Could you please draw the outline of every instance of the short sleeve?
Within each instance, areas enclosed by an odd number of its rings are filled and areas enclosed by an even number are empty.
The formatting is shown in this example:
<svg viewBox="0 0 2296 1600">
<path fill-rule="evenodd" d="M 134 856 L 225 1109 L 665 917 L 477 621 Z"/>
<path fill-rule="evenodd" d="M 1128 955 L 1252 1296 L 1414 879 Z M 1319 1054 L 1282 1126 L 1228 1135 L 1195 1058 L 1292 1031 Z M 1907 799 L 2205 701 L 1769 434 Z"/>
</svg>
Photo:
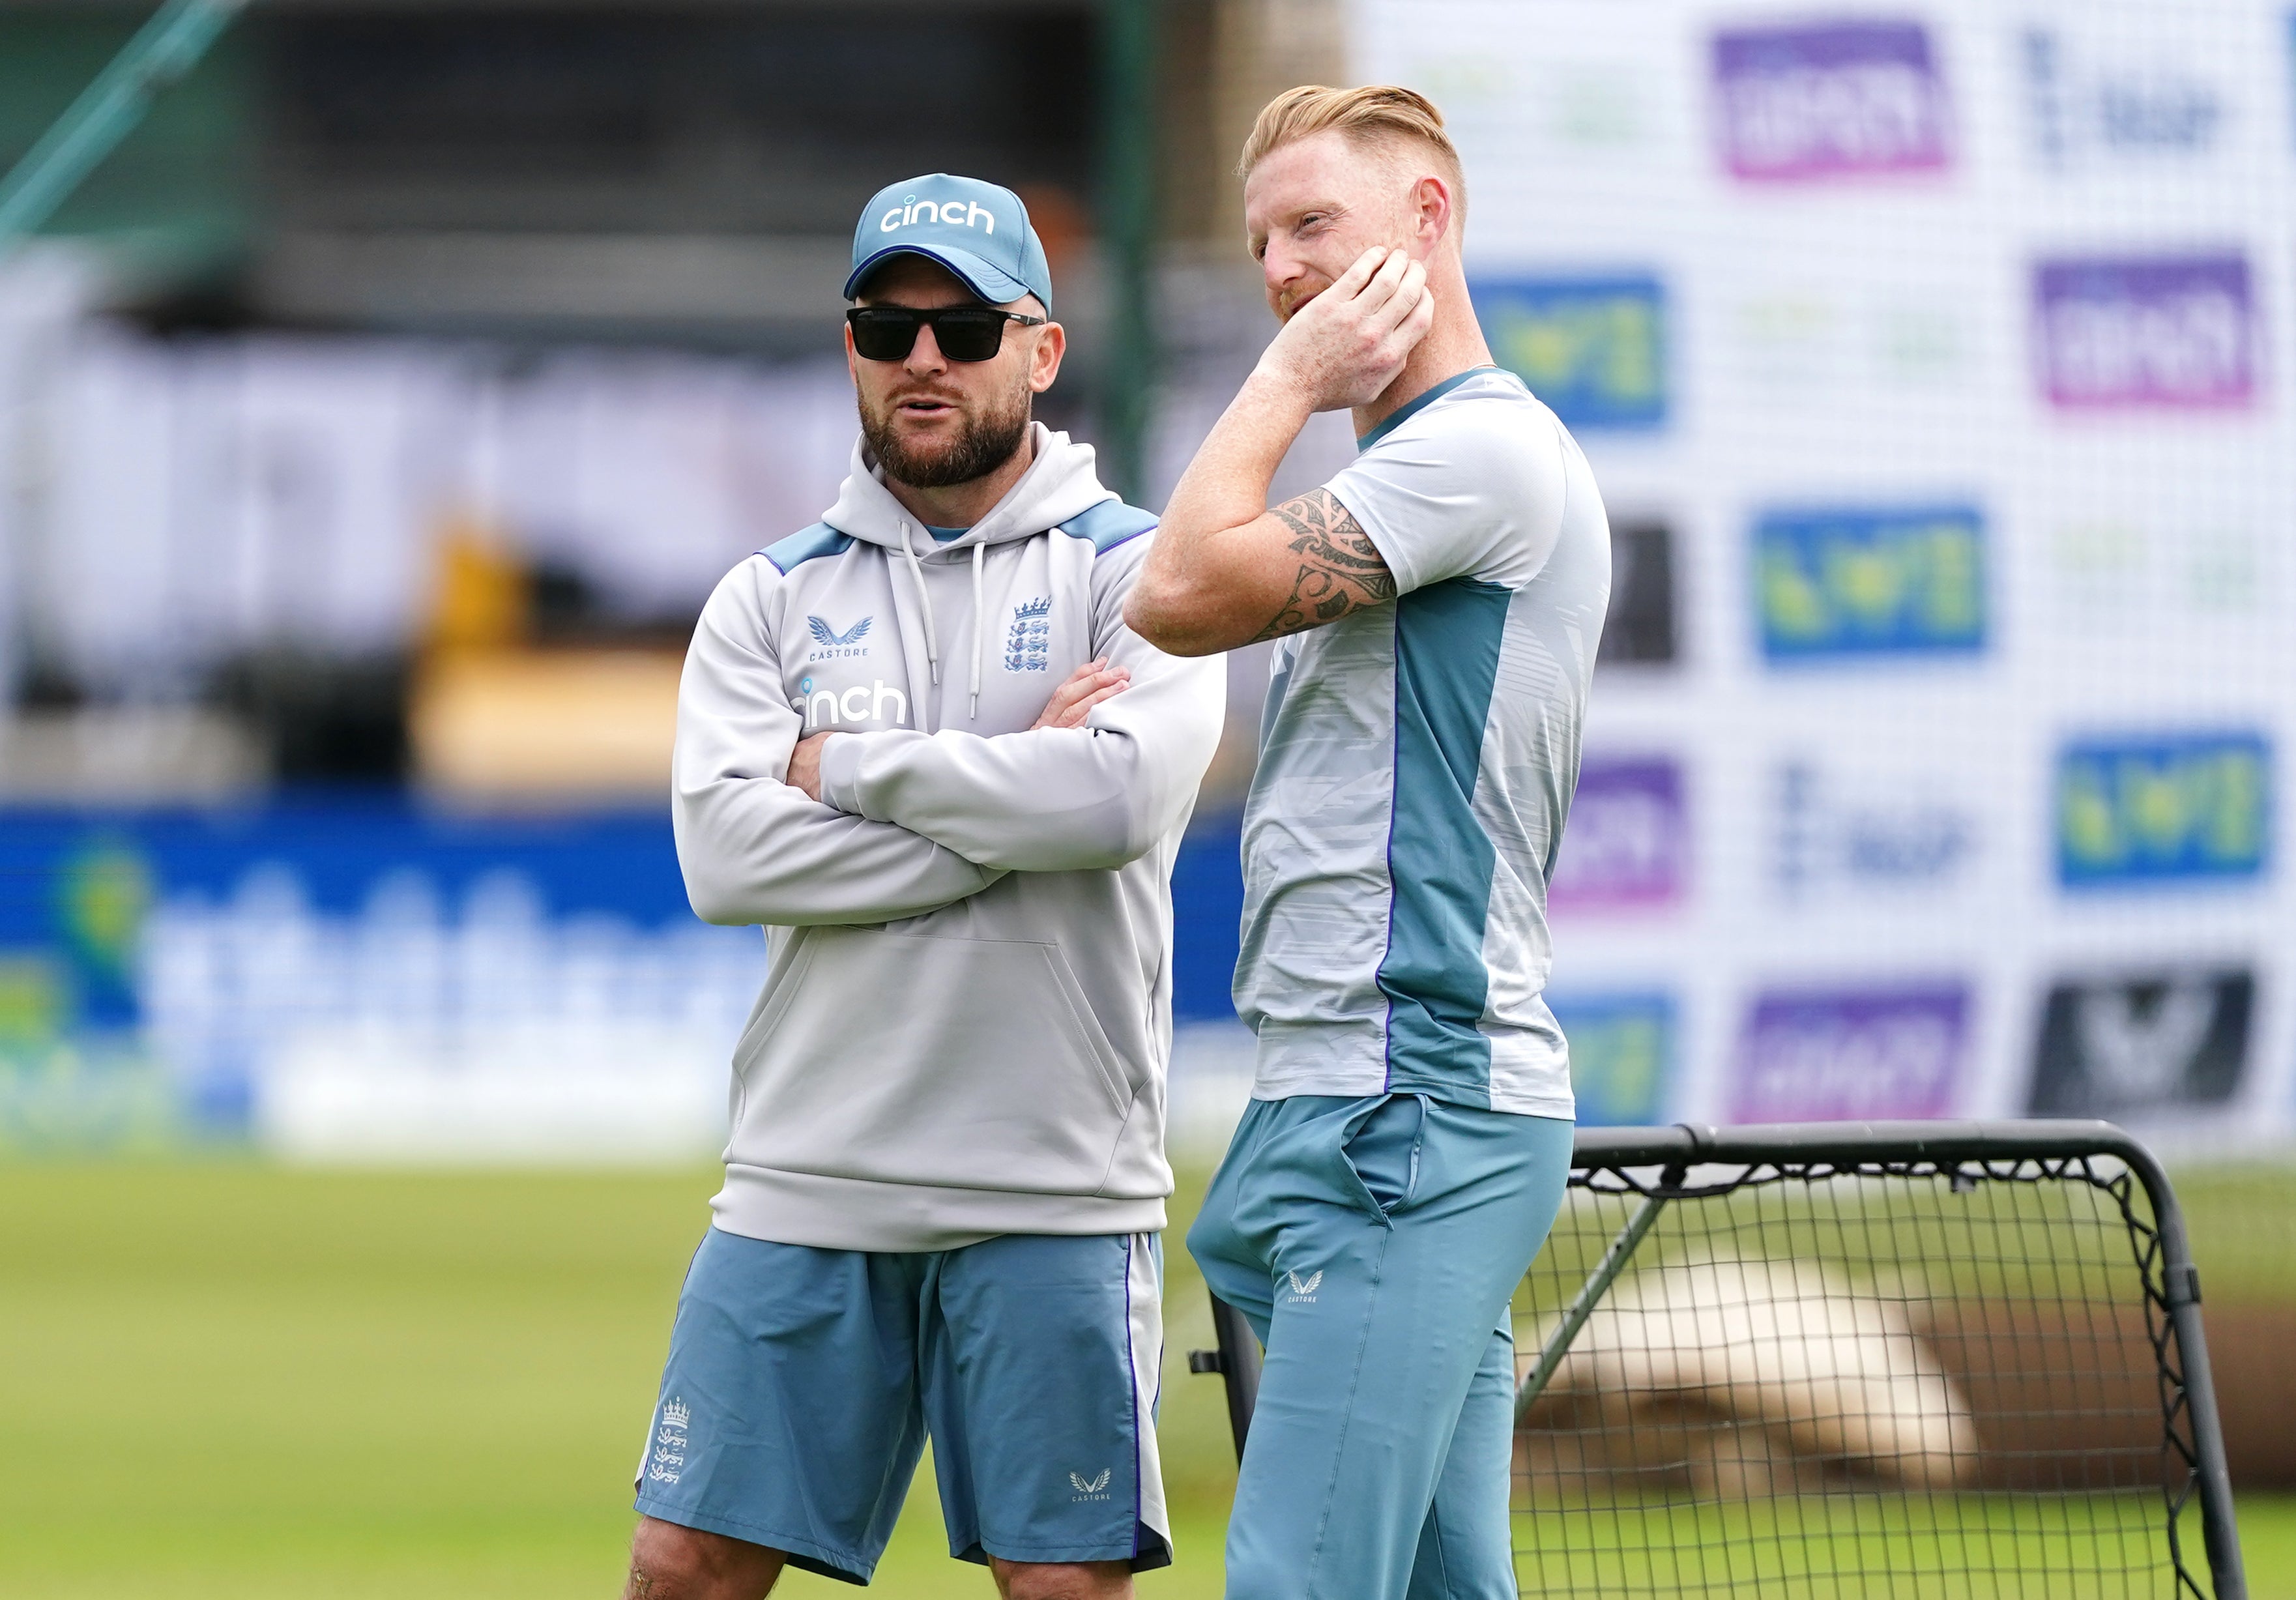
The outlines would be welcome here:
<svg viewBox="0 0 2296 1600">
<path fill-rule="evenodd" d="M 1378 439 L 1325 485 L 1364 529 L 1397 580 L 1398 594 L 1460 577 L 1519 588 L 1536 577 L 1557 543 L 1563 516 L 1567 477 L 1559 426 L 1535 400 L 1502 395 L 1447 396 Z"/>
</svg>

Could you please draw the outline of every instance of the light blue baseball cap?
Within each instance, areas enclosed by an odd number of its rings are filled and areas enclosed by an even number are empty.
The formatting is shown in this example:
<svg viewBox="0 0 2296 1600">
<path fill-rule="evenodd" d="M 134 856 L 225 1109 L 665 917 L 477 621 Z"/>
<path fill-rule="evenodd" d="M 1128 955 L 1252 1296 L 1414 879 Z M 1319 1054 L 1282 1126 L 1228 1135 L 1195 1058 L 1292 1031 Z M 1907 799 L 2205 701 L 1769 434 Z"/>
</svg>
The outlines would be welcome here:
<svg viewBox="0 0 2296 1600">
<path fill-rule="evenodd" d="M 901 255 L 921 256 L 943 265 L 985 302 L 1002 305 L 1032 293 L 1050 311 L 1052 301 L 1049 267 L 1044 250 L 1018 195 L 1001 186 L 966 177 L 935 172 L 882 189 L 863 211 L 853 239 L 852 268 L 842 292 L 851 300 L 866 277 L 888 258 Z"/>
</svg>

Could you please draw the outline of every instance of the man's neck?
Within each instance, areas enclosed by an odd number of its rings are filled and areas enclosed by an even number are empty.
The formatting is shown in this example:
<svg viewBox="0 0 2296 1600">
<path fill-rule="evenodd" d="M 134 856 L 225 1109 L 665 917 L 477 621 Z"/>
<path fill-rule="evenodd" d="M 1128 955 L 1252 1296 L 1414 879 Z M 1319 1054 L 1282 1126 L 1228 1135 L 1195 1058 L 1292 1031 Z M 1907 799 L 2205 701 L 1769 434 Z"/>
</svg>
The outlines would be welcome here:
<svg viewBox="0 0 2296 1600">
<path fill-rule="evenodd" d="M 1352 408 L 1354 434 L 1360 439 L 1400 409 L 1446 380 L 1473 368 L 1493 365 L 1493 357 L 1472 308 L 1463 272 L 1455 267 L 1430 288 L 1436 294 L 1434 320 L 1426 336 L 1414 348 L 1398 377 L 1368 405 Z"/>
<path fill-rule="evenodd" d="M 1005 462 L 989 473 L 960 484 L 932 488 L 910 485 L 886 473 L 883 482 L 898 502 L 927 527 L 969 529 L 991 512 L 1033 464 L 1034 426 L 1024 431 L 1020 446 Z"/>
</svg>

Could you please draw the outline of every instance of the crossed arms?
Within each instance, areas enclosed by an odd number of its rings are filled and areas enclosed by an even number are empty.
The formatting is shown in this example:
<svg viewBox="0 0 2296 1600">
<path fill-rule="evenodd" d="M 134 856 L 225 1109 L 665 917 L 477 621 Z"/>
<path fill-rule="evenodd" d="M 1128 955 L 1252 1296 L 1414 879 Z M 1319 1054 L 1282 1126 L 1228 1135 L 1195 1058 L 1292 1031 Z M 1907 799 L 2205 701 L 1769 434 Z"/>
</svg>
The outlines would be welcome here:
<svg viewBox="0 0 2296 1600">
<path fill-rule="evenodd" d="M 840 736 L 808 753 L 828 752 L 827 772 L 813 779 L 819 800 L 792 782 L 803 722 L 780 694 L 783 680 L 757 585 L 772 580 L 736 570 L 713 598 L 697 629 L 682 684 L 672 798 L 679 855 L 694 911 L 706 921 L 737 925 L 873 924 L 914 916 L 977 894 L 1008 872 L 1115 867 L 1145 852 L 1183 816 L 1218 737 L 1224 708 L 1223 668 L 1165 657 L 1121 628 L 1116 593 L 1097 603 L 1095 630 L 1111 667 L 1129 674 L 1111 699 L 1070 678 L 1035 728 L 996 737 L 896 730 Z"/>
</svg>

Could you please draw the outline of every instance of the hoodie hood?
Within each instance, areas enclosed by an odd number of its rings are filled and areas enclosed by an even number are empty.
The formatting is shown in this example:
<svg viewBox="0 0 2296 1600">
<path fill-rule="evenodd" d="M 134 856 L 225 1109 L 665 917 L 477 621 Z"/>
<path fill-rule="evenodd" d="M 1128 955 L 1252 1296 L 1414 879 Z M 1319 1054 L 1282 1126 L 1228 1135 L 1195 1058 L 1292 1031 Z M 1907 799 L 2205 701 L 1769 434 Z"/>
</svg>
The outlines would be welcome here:
<svg viewBox="0 0 2296 1600">
<path fill-rule="evenodd" d="M 928 562 L 970 562 L 972 656 L 968 665 L 968 718 L 978 715 L 986 640 L 983 576 L 988 547 L 1038 536 L 1116 496 L 1098 481 L 1093 448 L 1031 422 L 1032 464 L 1001 500 L 966 532 L 943 545 L 936 542 L 921 521 L 897 500 L 883 482 L 883 469 L 866 447 L 865 436 L 857 435 L 849 473 L 823 521 L 831 529 L 898 554 L 910 573 L 910 591 L 924 634 L 930 683 L 937 688 L 943 677 L 939 632 L 922 566 Z"/>
</svg>

